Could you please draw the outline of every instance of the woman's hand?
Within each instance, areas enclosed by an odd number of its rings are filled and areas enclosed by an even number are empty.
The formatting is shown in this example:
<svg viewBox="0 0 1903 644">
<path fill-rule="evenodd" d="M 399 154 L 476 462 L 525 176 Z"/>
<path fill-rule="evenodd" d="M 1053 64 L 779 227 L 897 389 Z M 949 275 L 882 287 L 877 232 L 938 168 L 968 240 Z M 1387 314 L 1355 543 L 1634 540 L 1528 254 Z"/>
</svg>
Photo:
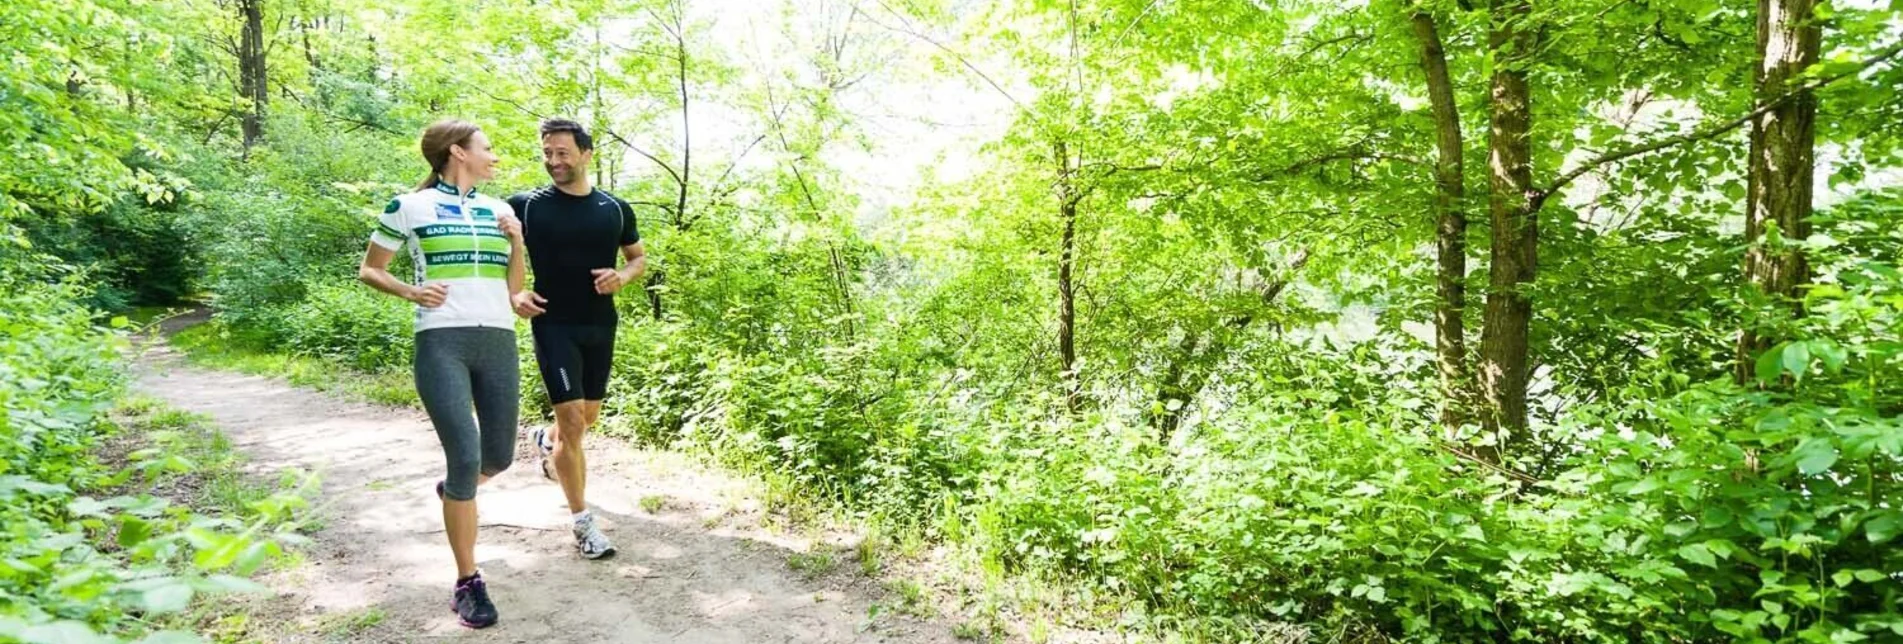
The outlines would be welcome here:
<svg viewBox="0 0 1903 644">
<path fill-rule="evenodd" d="M 498 226 L 503 234 L 512 241 L 518 242 L 522 241 L 522 228 L 520 220 L 512 214 L 504 213 L 498 216 Z"/>
<path fill-rule="evenodd" d="M 533 318 L 545 312 L 544 308 L 539 305 L 544 304 L 548 301 L 533 291 L 524 291 L 511 296 L 513 307 L 518 316 L 525 319 Z"/>
<path fill-rule="evenodd" d="M 425 308 L 436 308 L 441 306 L 446 300 L 449 284 L 440 283 L 431 283 L 419 288 L 413 287 L 405 298 Z"/>
</svg>

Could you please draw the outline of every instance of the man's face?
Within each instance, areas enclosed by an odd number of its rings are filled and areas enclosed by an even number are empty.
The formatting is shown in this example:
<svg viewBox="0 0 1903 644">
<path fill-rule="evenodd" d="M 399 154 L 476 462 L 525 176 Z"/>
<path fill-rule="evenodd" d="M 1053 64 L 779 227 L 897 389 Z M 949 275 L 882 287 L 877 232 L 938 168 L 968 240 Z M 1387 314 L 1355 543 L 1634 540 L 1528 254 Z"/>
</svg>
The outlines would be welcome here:
<svg viewBox="0 0 1903 644">
<path fill-rule="evenodd" d="M 553 181 L 559 185 L 566 185 L 574 182 L 585 175 L 592 157 L 592 152 L 579 149 L 571 133 L 565 132 L 556 132 L 543 137 L 543 156 L 545 169 Z"/>
</svg>

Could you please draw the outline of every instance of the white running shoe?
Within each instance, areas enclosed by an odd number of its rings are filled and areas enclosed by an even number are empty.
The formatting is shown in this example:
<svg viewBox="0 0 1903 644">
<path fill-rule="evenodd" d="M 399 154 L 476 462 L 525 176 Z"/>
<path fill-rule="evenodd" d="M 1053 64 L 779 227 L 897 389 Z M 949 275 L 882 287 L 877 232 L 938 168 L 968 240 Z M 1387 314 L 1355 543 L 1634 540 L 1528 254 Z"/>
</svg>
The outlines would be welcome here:
<svg viewBox="0 0 1903 644">
<path fill-rule="evenodd" d="M 558 481 L 552 458 L 553 445 L 548 440 L 546 428 L 537 428 L 531 432 L 531 437 L 536 446 L 538 467 L 544 477 L 549 480 Z"/>
<path fill-rule="evenodd" d="M 596 524 L 595 518 L 591 513 L 575 521 L 573 527 L 573 533 L 577 541 L 577 546 L 583 557 L 591 560 L 611 557 L 617 552 L 607 538 L 601 533 Z"/>
</svg>

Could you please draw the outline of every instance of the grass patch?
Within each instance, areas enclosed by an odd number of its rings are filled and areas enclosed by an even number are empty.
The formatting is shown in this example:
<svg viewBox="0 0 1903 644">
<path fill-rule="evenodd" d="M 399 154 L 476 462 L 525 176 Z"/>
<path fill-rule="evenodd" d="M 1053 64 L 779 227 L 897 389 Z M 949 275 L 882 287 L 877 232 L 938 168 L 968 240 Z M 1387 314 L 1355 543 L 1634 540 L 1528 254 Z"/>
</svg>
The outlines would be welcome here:
<svg viewBox="0 0 1903 644">
<path fill-rule="evenodd" d="M 418 407 L 420 402 L 415 391 L 412 375 L 405 369 L 366 373 L 325 358 L 283 354 L 250 346 L 219 323 L 211 322 L 184 329 L 170 337 L 170 344 L 182 352 L 193 364 L 255 375 L 282 378 L 294 385 L 340 394 L 383 405 Z"/>
<path fill-rule="evenodd" d="M 123 398 L 108 417 L 112 430 L 109 438 L 96 447 L 96 455 L 102 465 L 119 472 L 98 491 L 103 496 L 121 495 L 158 498 L 189 509 L 195 515 L 237 522 L 277 532 L 272 543 L 258 543 L 264 570 L 293 568 L 303 560 L 297 552 L 279 548 L 275 542 L 286 542 L 298 532 L 308 533 L 320 527 L 302 516 L 316 489 L 315 477 L 288 471 L 270 485 L 243 471 L 244 461 L 229 439 L 204 416 L 173 408 L 153 397 L 136 395 Z M 159 617 L 151 623 L 158 628 L 194 631 L 213 643 L 259 642 L 274 621 L 271 614 L 276 599 L 268 594 L 242 594 L 210 595 L 184 612 Z M 102 543 L 123 542 L 124 533 L 101 532 Z M 124 523 L 108 530 L 124 530 Z"/>
<path fill-rule="evenodd" d="M 817 549 L 808 553 L 792 553 L 787 556 L 787 563 L 790 568 L 809 578 L 819 577 L 829 573 L 837 567 L 838 561 L 832 552 L 822 549 Z"/>
<path fill-rule="evenodd" d="M 280 509 L 265 506 L 284 503 L 285 492 L 315 493 L 314 477 L 296 472 L 286 472 L 272 484 L 263 484 L 243 471 L 243 459 L 226 435 L 216 429 L 209 417 L 169 407 L 164 402 L 147 396 L 128 396 L 117 405 L 110 417 L 117 429 L 112 438 L 100 446 L 98 456 L 103 464 L 121 471 L 108 492 L 149 494 L 179 503 L 205 514 L 222 515 L 249 521 L 265 513 Z M 298 523 L 301 532 L 310 532 L 317 528 L 309 522 Z"/>
<path fill-rule="evenodd" d="M 387 614 L 382 608 L 373 606 L 364 609 L 324 615 L 318 619 L 317 632 L 333 641 L 356 641 L 357 637 L 385 621 Z"/>
<path fill-rule="evenodd" d="M 929 618 L 934 616 L 936 611 L 926 597 L 924 589 L 919 583 L 906 579 L 898 579 L 890 582 L 886 585 L 886 589 L 899 597 L 899 612 L 921 618 Z"/>
<path fill-rule="evenodd" d="M 657 514 L 666 507 L 667 497 L 663 495 L 648 495 L 640 498 L 639 505 L 647 514 Z"/>
<path fill-rule="evenodd" d="M 880 546 L 881 534 L 876 528 L 868 527 L 864 535 L 854 547 L 855 555 L 858 562 L 861 574 L 867 577 L 875 577 L 881 570 Z"/>
<path fill-rule="evenodd" d="M 974 641 L 979 640 L 988 639 L 989 633 L 986 628 L 973 622 L 961 622 L 953 627 L 952 632 L 955 637 L 961 640 Z"/>
</svg>

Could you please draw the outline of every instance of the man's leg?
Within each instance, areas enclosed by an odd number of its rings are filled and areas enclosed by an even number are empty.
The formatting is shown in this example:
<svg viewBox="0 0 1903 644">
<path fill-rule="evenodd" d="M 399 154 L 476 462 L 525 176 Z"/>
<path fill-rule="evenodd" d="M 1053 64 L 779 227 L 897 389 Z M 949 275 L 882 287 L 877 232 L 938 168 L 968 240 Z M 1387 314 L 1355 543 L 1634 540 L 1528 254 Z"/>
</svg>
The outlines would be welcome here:
<svg viewBox="0 0 1903 644">
<path fill-rule="evenodd" d="M 582 400 L 583 408 L 584 426 L 585 430 L 592 430 L 598 423 L 602 401 L 600 400 Z"/>
<path fill-rule="evenodd" d="M 581 346 L 582 364 L 582 384 L 583 422 L 585 430 L 592 430 L 597 426 L 613 365 L 616 329 L 613 323 L 589 327 L 583 337 L 584 341 Z"/>
<path fill-rule="evenodd" d="M 580 400 L 570 404 L 573 409 L 570 419 L 565 421 L 561 408 L 556 411 L 560 441 L 567 442 L 572 440 L 575 478 L 582 482 L 572 488 L 567 482 L 571 476 L 558 459 L 557 467 L 573 508 L 585 508 L 582 491 L 585 487 L 586 461 L 581 448 L 582 436 L 595 427 L 598 421 L 612 364 L 615 329 L 613 325 L 573 326 L 574 335 L 580 359 Z"/>
<path fill-rule="evenodd" d="M 556 418 L 556 427 L 547 438 L 552 450 L 548 457 L 554 466 L 556 478 L 562 487 L 572 513 L 585 512 L 585 459 L 581 445 L 581 434 L 584 428 L 582 409 L 582 352 L 575 333 L 577 326 L 535 323 L 532 327 L 535 351 L 539 369 Z"/>
<path fill-rule="evenodd" d="M 583 401 L 573 400 L 554 405 L 557 430 L 552 438 L 553 446 L 552 457 L 559 482 L 562 488 L 571 512 L 579 514 L 587 509 L 585 498 L 586 476 L 586 462 L 583 444 L 583 437 L 587 424 Z"/>
</svg>

